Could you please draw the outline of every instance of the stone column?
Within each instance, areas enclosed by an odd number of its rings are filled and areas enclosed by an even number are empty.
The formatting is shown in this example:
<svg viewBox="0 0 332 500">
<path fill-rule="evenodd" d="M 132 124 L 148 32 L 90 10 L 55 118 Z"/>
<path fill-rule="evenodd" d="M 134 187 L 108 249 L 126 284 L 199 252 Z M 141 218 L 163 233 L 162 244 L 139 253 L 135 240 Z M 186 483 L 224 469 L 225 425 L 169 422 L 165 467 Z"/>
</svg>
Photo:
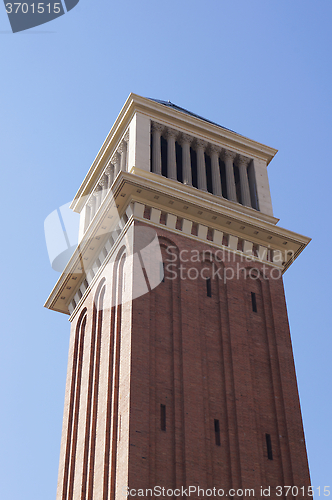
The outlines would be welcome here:
<svg viewBox="0 0 332 500">
<path fill-rule="evenodd" d="M 126 171 L 127 150 L 127 143 L 123 140 L 120 145 L 118 150 L 120 154 L 120 170 L 122 171 Z"/>
<path fill-rule="evenodd" d="M 207 191 L 207 181 L 206 174 L 205 157 L 204 153 L 207 146 L 207 142 L 203 140 L 197 139 L 195 144 L 196 148 L 197 156 L 197 177 L 198 189 L 200 189 L 204 191 Z"/>
<path fill-rule="evenodd" d="M 108 180 L 107 184 L 107 188 L 108 190 L 110 189 L 114 179 L 113 175 L 114 173 L 114 168 L 110 163 L 105 170 L 105 175 L 106 175 Z"/>
<path fill-rule="evenodd" d="M 236 155 L 235 153 L 231 151 L 225 150 L 224 153 L 224 158 L 226 170 L 226 176 L 227 194 L 227 198 L 232 201 L 237 202 L 236 190 L 235 183 L 233 163 L 234 159 Z"/>
<path fill-rule="evenodd" d="M 164 129 L 162 125 L 154 122 L 153 121 L 151 125 L 152 129 L 153 142 L 152 151 L 152 172 L 161 175 L 162 171 L 161 154 L 161 135 Z"/>
<path fill-rule="evenodd" d="M 86 225 L 87 228 L 89 224 L 92 220 L 93 219 L 96 212 L 96 200 L 94 196 L 92 194 L 89 199 L 87 203 L 89 207 L 89 220 L 87 224 Z"/>
<path fill-rule="evenodd" d="M 249 184 L 248 176 L 247 171 L 247 167 L 250 161 L 250 159 L 243 156 L 239 156 L 238 159 L 237 164 L 239 169 L 242 204 L 248 207 L 251 207 L 251 200 Z"/>
<path fill-rule="evenodd" d="M 119 152 L 115 152 L 111 160 L 111 161 L 114 166 L 114 179 L 112 180 L 116 180 L 115 179 L 118 174 L 120 170 L 120 157 L 118 153 Z"/>
<path fill-rule="evenodd" d="M 167 141 L 167 177 L 174 180 L 177 180 L 176 157 L 176 152 L 175 141 L 178 134 L 176 130 L 168 128 L 166 133 Z"/>
<path fill-rule="evenodd" d="M 99 183 L 101 187 L 101 201 L 103 201 L 107 193 L 108 181 L 108 179 L 105 173 L 104 173 Z"/>
<path fill-rule="evenodd" d="M 222 191 L 220 171 L 219 164 L 219 155 L 221 150 L 218 146 L 214 145 L 210 145 L 211 162 L 212 184 L 212 188 L 213 194 L 222 197 Z"/>
<path fill-rule="evenodd" d="M 189 135 L 185 134 L 182 134 L 181 137 L 180 141 L 182 148 L 182 164 L 183 182 L 184 184 L 192 186 L 191 160 L 190 153 L 190 145 L 193 139 L 193 137 Z"/>
<path fill-rule="evenodd" d="M 95 213 L 97 212 L 101 204 L 101 200 L 102 196 L 101 189 L 102 189 L 100 185 L 98 183 L 94 192 L 93 191 L 93 195 L 95 198 Z"/>
</svg>

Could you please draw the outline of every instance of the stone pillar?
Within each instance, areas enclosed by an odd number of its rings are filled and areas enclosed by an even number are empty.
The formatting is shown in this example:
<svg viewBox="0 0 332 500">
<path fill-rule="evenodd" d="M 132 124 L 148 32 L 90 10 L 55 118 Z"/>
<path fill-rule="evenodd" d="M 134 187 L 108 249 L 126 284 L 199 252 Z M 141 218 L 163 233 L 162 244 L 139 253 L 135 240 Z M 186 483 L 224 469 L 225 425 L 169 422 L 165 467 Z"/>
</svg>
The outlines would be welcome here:
<svg viewBox="0 0 332 500">
<path fill-rule="evenodd" d="M 195 144 L 196 148 L 197 156 L 197 177 L 198 189 L 200 189 L 204 191 L 207 191 L 207 183 L 206 172 L 205 157 L 204 153 L 207 146 L 207 145 L 206 141 L 198 139 L 197 139 Z"/>
<path fill-rule="evenodd" d="M 96 212 L 96 200 L 94 196 L 92 194 L 89 199 L 87 203 L 89 207 L 89 220 L 86 225 L 86 229 L 90 223 L 94 217 L 94 216 Z"/>
<path fill-rule="evenodd" d="M 105 173 L 104 173 L 99 183 L 101 187 L 101 201 L 103 201 L 107 193 L 108 185 L 108 179 Z"/>
<path fill-rule="evenodd" d="M 153 121 L 151 125 L 152 129 L 153 142 L 152 151 L 152 172 L 161 175 L 162 171 L 161 154 L 161 135 L 164 129 L 162 125 L 154 122 Z"/>
<path fill-rule="evenodd" d="M 182 148 L 182 164 L 183 182 L 184 184 L 192 186 L 192 179 L 191 164 L 190 149 L 190 145 L 193 139 L 193 137 L 189 135 L 185 134 L 182 134 L 181 137 L 180 141 Z"/>
<path fill-rule="evenodd" d="M 251 200 L 249 184 L 248 176 L 247 171 L 247 167 L 250 161 L 250 159 L 243 156 L 239 156 L 237 163 L 239 169 L 242 204 L 248 207 L 251 207 Z"/>
<path fill-rule="evenodd" d="M 114 168 L 110 163 L 105 170 L 105 175 L 106 175 L 108 180 L 107 184 L 107 188 L 108 190 L 110 189 L 114 179 L 113 173 L 114 175 Z"/>
<path fill-rule="evenodd" d="M 237 202 L 236 190 L 235 183 L 233 163 L 234 159 L 236 155 L 235 153 L 231 151 L 225 150 L 224 153 L 224 159 L 226 170 L 226 178 L 227 194 L 227 198 L 232 201 Z"/>
<path fill-rule="evenodd" d="M 113 181 L 114 181 L 118 174 L 120 170 L 120 157 L 118 153 L 119 152 L 115 152 L 111 160 L 111 161 L 114 166 L 114 177 Z"/>
<path fill-rule="evenodd" d="M 176 157 L 176 153 L 175 142 L 178 133 L 176 130 L 168 128 L 166 133 L 167 141 L 167 177 L 174 180 L 177 180 Z"/>
<path fill-rule="evenodd" d="M 221 150 L 218 146 L 214 145 L 210 145 L 211 162 L 212 184 L 212 188 L 213 194 L 222 197 L 222 191 L 220 171 L 219 164 L 219 155 Z"/>
<path fill-rule="evenodd" d="M 101 193 L 102 189 L 101 187 L 98 183 L 94 192 L 93 191 L 93 195 L 95 198 L 95 213 L 97 212 L 101 204 L 102 192 Z"/>
<path fill-rule="evenodd" d="M 120 170 L 122 171 L 126 171 L 127 149 L 127 142 L 124 140 L 123 140 L 120 145 L 118 150 L 120 154 Z"/>
</svg>

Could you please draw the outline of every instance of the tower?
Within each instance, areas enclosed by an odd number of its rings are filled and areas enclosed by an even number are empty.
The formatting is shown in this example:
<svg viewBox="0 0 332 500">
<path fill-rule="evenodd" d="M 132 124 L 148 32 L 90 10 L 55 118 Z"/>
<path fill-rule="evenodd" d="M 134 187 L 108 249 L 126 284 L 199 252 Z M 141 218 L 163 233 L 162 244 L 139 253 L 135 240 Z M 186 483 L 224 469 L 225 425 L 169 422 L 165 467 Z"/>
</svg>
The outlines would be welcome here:
<svg viewBox="0 0 332 500">
<path fill-rule="evenodd" d="M 287 497 L 283 485 L 298 488 L 301 497 L 308 497 L 310 481 L 282 279 L 282 275 L 308 243 L 308 238 L 277 226 L 278 220 L 273 215 L 266 167 L 276 154 L 276 150 L 251 140 L 167 102 L 148 99 L 131 93 L 70 206 L 80 214 L 79 244 L 46 302 L 46 307 L 70 315 L 71 329 L 57 500 L 117 500 L 126 496 L 175 496 L 199 498 L 210 489 L 213 496 L 262 497 L 261 488 L 271 487 L 271 497 Z"/>
</svg>

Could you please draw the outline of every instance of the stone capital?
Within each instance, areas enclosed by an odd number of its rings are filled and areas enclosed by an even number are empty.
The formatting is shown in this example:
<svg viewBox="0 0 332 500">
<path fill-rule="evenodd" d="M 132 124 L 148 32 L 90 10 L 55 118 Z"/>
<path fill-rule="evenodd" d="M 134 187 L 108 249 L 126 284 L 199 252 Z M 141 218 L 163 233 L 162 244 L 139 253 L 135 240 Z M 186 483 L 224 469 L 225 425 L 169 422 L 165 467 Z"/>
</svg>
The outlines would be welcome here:
<svg viewBox="0 0 332 500">
<path fill-rule="evenodd" d="M 112 173 L 112 167 L 110 164 L 106 167 L 105 171 L 105 175 L 110 176 Z"/>
<path fill-rule="evenodd" d="M 190 135 L 183 133 L 182 133 L 179 138 L 179 143 L 183 145 L 184 143 L 191 144 L 194 139 L 194 137 Z"/>
<path fill-rule="evenodd" d="M 100 180 L 98 184 L 97 184 L 95 189 L 93 193 L 92 194 L 97 197 L 98 195 L 99 197 L 100 192 L 102 189 L 101 181 Z"/>
<path fill-rule="evenodd" d="M 128 143 L 129 141 L 129 129 L 128 129 L 125 134 L 123 138 L 124 141 Z"/>
<path fill-rule="evenodd" d="M 115 152 L 112 157 L 111 160 L 112 164 L 114 165 L 118 163 L 119 161 L 119 156 L 118 152 Z"/>
<path fill-rule="evenodd" d="M 232 151 L 228 150 L 224 150 L 223 153 L 223 158 L 224 160 L 231 159 L 233 162 L 236 156 L 236 153 Z"/>
<path fill-rule="evenodd" d="M 168 138 L 172 138 L 176 139 L 179 134 L 180 133 L 176 130 L 171 128 L 169 128 L 167 126 L 165 134 L 167 138 L 168 140 Z"/>
<path fill-rule="evenodd" d="M 164 125 L 158 124 L 160 123 L 152 122 L 151 121 L 151 126 L 152 132 L 159 132 L 161 134 L 164 130 L 165 129 Z"/>
<path fill-rule="evenodd" d="M 118 151 L 121 155 L 124 151 L 125 153 L 127 149 L 127 144 L 124 140 L 119 144 Z"/>
<path fill-rule="evenodd" d="M 215 153 L 219 155 L 221 151 L 221 147 L 218 146 L 213 144 L 209 144 L 208 149 L 209 152 L 211 153 Z"/>
<path fill-rule="evenodd" d="M 105 175 L 103 175 L 99 182 L 100 185 L 104 188 L 106 185 L 107 187 L 107 181 L 108 183 L 106 176 L 106 172 Z"/>
<path fill-rule="evenodd" d="M 87 202 L 87 205 L 91 208 L 94 204 L 94 199 L 92 195 L 91 195 Z"/>
<path fill-rule="evenodd" d="M 204 140 L 200 139 L 196 139 L 195 142 L 195 148 L 198 149 L 204 149 L 204 150 L 208 147 L 208 143 Z"/>
<path fill-rule="evenodd" d="M 238 166 L 242 166 L 247 167 L 250 162 L 250 158 L 240 155 L 238 155 L 236 162 Z"/>
</svg>

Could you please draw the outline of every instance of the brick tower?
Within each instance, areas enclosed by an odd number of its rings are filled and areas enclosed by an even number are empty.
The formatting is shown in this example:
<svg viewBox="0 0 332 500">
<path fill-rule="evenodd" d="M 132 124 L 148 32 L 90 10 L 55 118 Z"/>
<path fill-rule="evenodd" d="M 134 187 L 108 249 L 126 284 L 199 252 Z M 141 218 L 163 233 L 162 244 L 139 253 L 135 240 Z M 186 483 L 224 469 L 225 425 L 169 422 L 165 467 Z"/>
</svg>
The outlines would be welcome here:
<svg viewBox="0 0 332 500">
<path fill-rule="evenodd" d="M 71 331 L 59 473 L 57 500 L 120 500 L 128 494 L 151 497 L 150 488 L 154 497 L 163 496 L 163 487 L 175 496 L 199 498 L 204 494 L 196 488 L 212 489 L 212 495 L 261 498 L 261 488 L 271 487 L 271 498 L 285 498 L 285 492 L 276 487 L 294 486 L 302 498 L 307 498 L 310 481 L 283 286 L 282 275 L 308 243 L 308 238 L 277 226 L 278 220 L 273 215 L 266 167 L 276 154 L 276 150 L 251 140 L 167 102 L 148 99 L 132 94 L 127 100 L 70 207 L 80 214 L 79 244 L 47 301 L 45 307 L 70 315 Z"/>
</svg>

